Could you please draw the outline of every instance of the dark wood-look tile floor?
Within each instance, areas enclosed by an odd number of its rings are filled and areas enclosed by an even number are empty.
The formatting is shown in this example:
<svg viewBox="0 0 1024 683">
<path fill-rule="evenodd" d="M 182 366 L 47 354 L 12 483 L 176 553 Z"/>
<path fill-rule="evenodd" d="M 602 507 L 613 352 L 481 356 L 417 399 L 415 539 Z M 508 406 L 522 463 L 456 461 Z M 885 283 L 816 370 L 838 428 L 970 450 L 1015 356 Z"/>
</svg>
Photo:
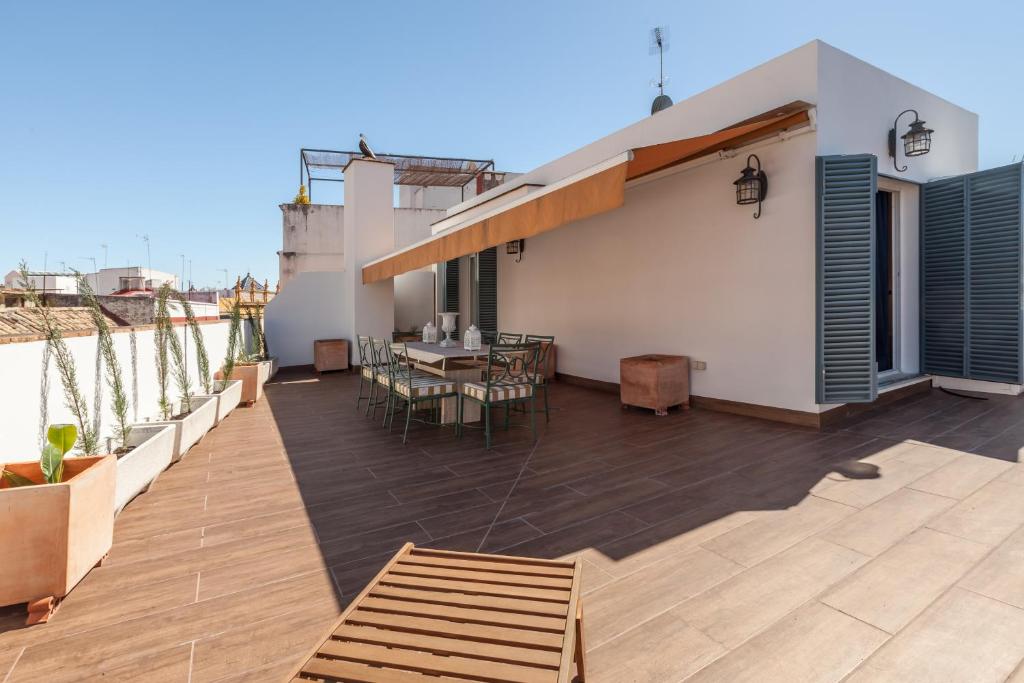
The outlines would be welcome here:
<svg viewBox="0 0 1024 683">
<path fill-rule="evenodd" d="M 861 416 L 839 429 L 821 432 L 706 411 L 674 412 L 662 419 L 642 410 L 622 411 L 615 396 L 556 383 L 551 389 L 552 419 L 534 445 L 522 426 L 498 434 L 490 452 L 476 430 L 457 441 L 450 430 L 414 424 L 408 446 L 354 409 L 357 378 L 350 375 L 300 376 L 281 373 L 255 408 L 238 409 L 119 515 L 110 560 L 76 587 L 50 624 L 24 629 L 18 608 L 0 608 L 0 681 L 280 681 L 343 607 L 405 541 L 431 547 L 555 558 L 582 554 L 590 677 L 594 681 L 766 680 L 1001 680 L 1024 675 L 1024 465 L 1016 464 L 1024 439 L 1024 402 L 1006 396 L 980 402 L 935 391 Z"/>
</svg>

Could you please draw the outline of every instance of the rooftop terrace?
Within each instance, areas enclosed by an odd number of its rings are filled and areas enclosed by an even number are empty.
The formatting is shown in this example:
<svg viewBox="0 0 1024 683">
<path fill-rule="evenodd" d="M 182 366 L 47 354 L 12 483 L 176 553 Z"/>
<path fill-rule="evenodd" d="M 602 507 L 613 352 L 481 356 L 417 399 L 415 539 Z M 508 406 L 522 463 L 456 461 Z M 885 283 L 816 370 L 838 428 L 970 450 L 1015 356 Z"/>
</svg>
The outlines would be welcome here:
<svg viewBox="0 0 1024 683">
<path fill-rule="evenodd" d="M 695 410 L 659 419 L 644 411 L 622 411 L 615 396 L 561 384 L 552 387 L 553 419 L 532 448 L 527 429 L 498 433 L 495 449 L 487 453 L 477 432 L 456 440 L 450 431 L 419 426 L 406 445 L 354 410 L 356 376 L 331 374 L 319 379 L 281 373 L 255 408 L 237 410 L 118 516 L 111 557 L 72 592 L 50 623 L 24 629 L 22 608 L 0 610 L 0 681 L 136 680 L 159 681 L 282 681 L 341 610 L 402 543 L 553 558 L 583 554 L 589 681 L 771 680 L 895 680 L 1024 680 L 1024 465 L 1015 462 L 1024 439 L 1024 402 L 1002 396 L 981 402 L 935 391 L 874 412 L 840 431 L 821 433 L 741 417 Z"/>
</svg>

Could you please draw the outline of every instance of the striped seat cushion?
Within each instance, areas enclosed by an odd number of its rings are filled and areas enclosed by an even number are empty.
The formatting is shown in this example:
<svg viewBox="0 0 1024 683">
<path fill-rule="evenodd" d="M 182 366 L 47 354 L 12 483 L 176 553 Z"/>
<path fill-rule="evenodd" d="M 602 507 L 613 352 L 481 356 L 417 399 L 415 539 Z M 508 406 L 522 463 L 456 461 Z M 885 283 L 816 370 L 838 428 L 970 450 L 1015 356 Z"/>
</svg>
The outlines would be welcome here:
<svg viewBox="0 0 1024 683">
<path fill-rule="evenodd" d="M 533 385 L 525 382 L 508 382 L 491 385 L 489 397 L 487 387 L 484 383 L 468 382 L 462 385 L 462 393 L 478 400 L 490 402 L 504 401 L 516 399 L 529 398 L 533 392 Z"/>
<path fill-rule="evenodd" d="M 430 375 L 413 377 L 411 381 L 403 378 L 395 381 L 394 389 L 400 395 L 411 398 L 418 398 L 455 393 L 455 384 L 442 378 Z"/>
<path fill-rule="evenodd" d="M 361 368 L 361 373 L 362 377 L 368 379 L 372 380 L 374 375 L 374 370 L 372 366 L 364 365 Z"/>
</svg>

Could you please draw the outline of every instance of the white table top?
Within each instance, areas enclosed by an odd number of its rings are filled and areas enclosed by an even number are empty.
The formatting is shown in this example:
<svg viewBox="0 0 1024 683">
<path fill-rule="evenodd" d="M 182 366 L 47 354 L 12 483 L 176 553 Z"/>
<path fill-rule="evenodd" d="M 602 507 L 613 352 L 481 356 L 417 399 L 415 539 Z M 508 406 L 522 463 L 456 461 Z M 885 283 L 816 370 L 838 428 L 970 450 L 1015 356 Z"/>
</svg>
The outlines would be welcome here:
<svg viewBox="0 0 1024 683">
<path fill-rule="evenodd" d="M 489 350 L 488 345 L 482 345 L 480 349 L 475 351 L 466 350 L 460 342 L 457 346 L 449 347 L 443 347 L 435 343 L 413 342 L 407 342 L 406 347 L 411 358 L 425 363 L 431 363 L 450 359 L 487 357 Z"/>
</svg>

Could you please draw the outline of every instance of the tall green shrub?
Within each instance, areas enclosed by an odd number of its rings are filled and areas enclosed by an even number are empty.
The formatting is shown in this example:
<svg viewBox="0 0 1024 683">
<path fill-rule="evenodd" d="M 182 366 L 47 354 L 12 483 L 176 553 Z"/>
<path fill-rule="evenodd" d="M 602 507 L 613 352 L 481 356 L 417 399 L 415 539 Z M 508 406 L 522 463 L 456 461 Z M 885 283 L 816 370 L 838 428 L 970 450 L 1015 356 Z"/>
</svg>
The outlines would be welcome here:
<svg viewBox="0 0 1024 683">
<path fill-rule="evenodd" d="M 131 429 L 128 413 L 129 401 L 125 390 L 122 372 L 106 317 L 93 290 L 83 275 L 76 273 L 79 292 L 83 296 L 88 307 L 94 324 L 98 331 L 98 343 L 106 369 L 106 379 L 111 392 L 111 404 L 117 424 L 117 439 L 120 447 L 126 447 Z M 97 404 L 96 411 L 101 410 Z"/>
<path fill-rule="evenodd" d="M 223 380 L 225 388 L 228 380 L 230 380 L 238 356 L 241 332 L 241 312 L 239 302 L 236 300 L 232 308 L 229 327 L 226 353 L 223 365 Z"/>
<path fill-rule="evenodd" d="M 211 394 L 211 380 L 208 355 L 206 350 L 202 332 L 190 303 L 186 297 L 179 292 L 178 299 L 182 306 L 185 313 L 189 329 L 195 342 L 197 364 L 200 381 L 206 394 Z"/>
<path fill-rule="evenodd" d="M 179 392 L 179 397 L 181 401 L 183 414 L 191 413 L 191 404 L 192 392 L 190 379 L 188 374 L 187 363 L 180 340 L 175 332 L 171 321 L 167 304 L 167 300 L 173 293 L 170 286 L 165 283 L 160 290 L 160 296 L 163 300 L 163 320 L 158 322 L 158 326 L 163 324 L 164 330 L 163 339 L 170 352 L 172 373 Z"/>
<path fill-rule="evenodd" d="M 87 455 L 97 454 L 99 447 L 99 439 L 90 422 L 88 406 L 78 384 L 76 364 L 50 312 L 36 291 L 28 274 L 27 263 L 21 262 L 19 266 L 21 285 L 30 301 L 40 312 L 45 332 L 47 344 L 54 357 L 63 388 L 66 406 L 73 414 L 78 425 L 78 441 L 80 449 Z"/>
<path fill-rule="evenodd" d="M 157 292 L 154 337 L 157 376 L 159 392 L 158 399 L 159 410 L 164 420 L 170 419 L 172 408 L 168 395 L 168 388 L 170 377 L 170 372 L 168 352 L 168 342 L 169 314 L 167 306 L 167 295 L 170 291 L 162 288 Z M 173 328 L 169 331 L 173 334 Z"/>
<path fill-rule="evenodd" d="M 265 342 L 259 317 L 253 314 L 252 308 L 247 308 L 246 315 L 252 337 L 253 346 L 250 354 L 261 360 L 266 360 L 265 346 Z"/>
</svg>

